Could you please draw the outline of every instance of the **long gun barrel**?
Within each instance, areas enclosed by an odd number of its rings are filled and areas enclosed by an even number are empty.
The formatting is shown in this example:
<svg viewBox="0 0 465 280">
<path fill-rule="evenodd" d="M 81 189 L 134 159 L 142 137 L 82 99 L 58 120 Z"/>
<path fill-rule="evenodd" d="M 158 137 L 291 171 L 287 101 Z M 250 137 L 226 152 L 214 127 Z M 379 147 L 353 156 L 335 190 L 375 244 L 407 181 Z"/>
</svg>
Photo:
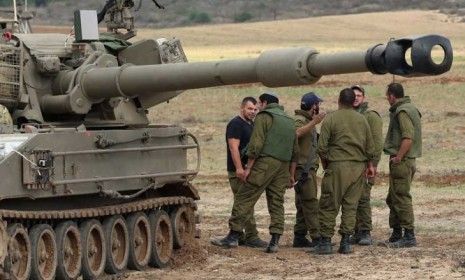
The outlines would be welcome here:
<svg viewBox="0 0 465 280">
<path fill-rule="evenodd" d="M 384 74 L 389 73 L 408 77 L 413 76 L 439 75 L 449 70 L 452 64 L 453 56 L 450 41 L 446 38 L 436 35 L 428 35 L 419 37 L 404 38 L 373 46 L 365 51 L 322 54 L 311 48 L 289 48 L 266 51 L 256 58 L 207 62 L 162 64 L 158 65 L 123 65 L 119 67 L 89 67 L 80 75 L 79 89 L 74 92 L 75 97 L 66 98 L 69 103 L 66 107 L 60 104 L 65 98 L 61 95 L 60 102 L 49 100 L 60 96 L 56 96 L 43 100 L 42 104 L 55 112 L 86 114 L 91 105 L 106 98 L 119 97 L 142 97 L 167 92 L 227 85 L 250 83 L 261 83 L 268 87 L 296 86 L 316 83 L 322 75 L 364 72 L 368 71 L 374 74 Z M 437 64 L 432 60 L 432 51 L 435 46 L 440 46 L 444 52 L 444 58 L 441 63 Z M 156 100 L 152 106 L 172 98 L 169 94 Z M 411 66 L 406 60 L 406 52 L 411 49 Z M 60 83 L 67 86 L 66 82 L 61 81 Z"/>
</svg>

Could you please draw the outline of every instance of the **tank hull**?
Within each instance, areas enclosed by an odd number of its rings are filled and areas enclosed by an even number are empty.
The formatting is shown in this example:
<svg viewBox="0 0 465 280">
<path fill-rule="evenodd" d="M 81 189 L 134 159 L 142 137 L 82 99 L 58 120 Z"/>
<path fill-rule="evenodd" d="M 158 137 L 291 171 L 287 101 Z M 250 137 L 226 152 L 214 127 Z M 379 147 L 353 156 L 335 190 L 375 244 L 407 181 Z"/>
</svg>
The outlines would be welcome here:
<svg viewBox="0 0 465 280">
<path fill-rule="evenodd" d="M 114 254 L 115 258 L 125 253 L 118 249 L 121 243 L 127 243 L 127 264 L 123 262 L 118 266 L 141 270 L 148 266 L 160 267 L 168 264 L 173 248 L 178 248 L 199 233 L 195 225 L 196 200 L 200 197 L 191 183 L 198 171 L 200 157 L 195 168 L 189 169 L 188 155 L 190 148 L 199 155 L 199 147 L 196 140 L 183 127 L 158 125 L 139 129 L 122 128 L 85 130 L 81 129 L 56 128 L 52 129 L 42 128 L 36 133 L 0 134 L 2 159 L 0 163 L 0 175 L 4 179 L 0 185 L 0 277 L 14 277 L 24 279 L 57 270 L 56 275 L 71 277 L 73 270 L 88 276 L 102 275 L 102 271 L 91 266 L 75 267 L 62 263 L 79 254 L 93 255 L 97 252 L 108 274 L 117 274 L 121 271 L 114 267 L 116 261 L 101 256 Z M 35 262 L 43 260 L 34 253 L 41 250 L 43 241 L 47 244 L 48 256 L 55 255 L 57 261 L 34 267 Z M 107 248 L 93 246 L 86 247 L 79 239 L 94 237 L 93 243 L 107 244 Z M 121 228 L 127 228 L 125 236 L 115 229 L 107 226 L 116 220 Z M 85 256 L 71 263 L 83 265 L 87 260 Z M 62 236 L 64 229 L 69 229 L 68 235 Z M 60 251 L 68 252 L 66 256 L 60 255 Z M 64 244 L 62 238 L 69 238 Z"/>
</svg>

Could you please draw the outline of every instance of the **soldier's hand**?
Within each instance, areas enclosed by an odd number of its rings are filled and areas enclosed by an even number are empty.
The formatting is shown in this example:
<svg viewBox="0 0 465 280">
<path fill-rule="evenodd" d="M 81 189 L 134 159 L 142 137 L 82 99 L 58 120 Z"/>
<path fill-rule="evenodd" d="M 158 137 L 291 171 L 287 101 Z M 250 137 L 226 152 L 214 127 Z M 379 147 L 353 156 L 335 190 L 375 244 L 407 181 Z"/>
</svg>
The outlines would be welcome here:
<svg viewBox="0 0 465 280">
<path fill-rule="evenodd" d="M 313 116 L 314 121 L 315 119 L 316 124 L 320 123 L 324 118 L 326 116 L 326 112 L 324 111 L 320 111 L 319 113 Z"/>
<path fill-rule="evenodd" d="M 372 166 L 368 166 L 366 170 L 365 174 L 367 178 L 374 178 L 376 174 L 376 168 L 375 168 Z"/>
<path fill-rule="evenodd" d="M 235 173 L 237 178 L 243 178 L 244 176 L 244 171 L 245 173 L 244 169 L 240 168 L 241 169 L 236 169 L 236 172 Z"/>
<path fill-rule="evenodd" d="M 250 169 L 246 168 L 240 177 L 238 176 L 240 180 L 244 182 L 244 184 L 247 180 L 247 176 L 248 177 L 250 173 Z"/>
<path fill-rule="evenodd" d="M 296 183 L 296 182 L 293 176 L 290 177 L 289 185 L 286 187 L 289 189 L 294 187 Z"/>
<path fill-rule="evenodd" d="M 391 158 L 390 160 L 391 162 L 396 164 L 401 162 L 402 161 L 402 157 L 401 159 L 400 157 L 396 155 L 396 156 Z"/>
</svg>

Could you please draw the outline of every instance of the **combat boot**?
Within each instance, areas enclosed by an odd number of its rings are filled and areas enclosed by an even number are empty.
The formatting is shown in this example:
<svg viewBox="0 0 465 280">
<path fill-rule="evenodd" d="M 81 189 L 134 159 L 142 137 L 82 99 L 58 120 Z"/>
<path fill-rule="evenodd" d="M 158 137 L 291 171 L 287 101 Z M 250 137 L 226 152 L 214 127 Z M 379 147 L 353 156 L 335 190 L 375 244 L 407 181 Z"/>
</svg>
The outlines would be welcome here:
<svg viewBox="0 0 465 280">
<path fill-rule="evenodd" d="M 244 246 L 254 248 L 266 248 L 268 244 L 268 243 L 262 240 L 258 237 L 254 238 L 256 239 L 247 240 L 244 242 Z"/>
<path fill-rule="evenodd" d="M 360 240 L 360 232 L 359 230 L 355 230 L 355 232 L 352 236 L 351 234 L 350 240 L 350 244 L 358 244 L 358 243 Z"/>
<path fill-rule="evenodd" d="M 265 251 L 267 253 L 275 253 L 278 251 L 279 245 L 279 240 L 281 235 L 279 234 L 273 233 L 270 235 L 272 235 L 271 239 L 268 245 L 268 246 Z"/>
<path fill-rule="evenodd" d="M 372 240 L 371 235 L 369 230 L 362 230 L 359 235 L 359 239 L 357 243 L 359 245 L 365 246 L 372 245 Z"/>
<path fill-rule="evenodd" d="M 349 254 L 353 252 L 351 247 L 350 240 L 350 235 L 346 234 L 342 234 L 342 235 L 339 248 L 338 251 L 338 253 L 345 254 Z"/>
<path fill-rule="evenodd" d="M 400 228 L 393 228 L 392 234 L 391 235 L 388 240 L 388 243 L 393 243 L 399 241 L 401 238 L 402 240 L 402 228 L 398 227 Z"/>
<path fill-rule="evenodd" d="M 390 247 L 397 248 L 402 248 L 415 247 L 416 245 L 416 238 L 413 229 L 405 229 L 404 232 L 404 236 L 399 240 L 390 244 Z"/>
<path fill-rule="evenodd" d="M 226 237 L 222 238 L 219 239 L 219 238 L 211 240 L 211 244 L 218 246 L 227 248 L 231 248 L 238 247 L 238 241 L 240 237 L 241 233 L 236 231 L 230 230 L 229 234 Z"/>
<path fill-rule="evenodd" d="M 321 237 L 315 237 L 317 238 L 312 238 L 312 242 L 311 240 L 310 247 L 312 248 L 316 248 L 319 244 L 321 241 Z"/>
<path fill-rule="evenodd" d="M 332 248 L 331 238 L 327 237 L 321 237 L 321 239 L 317 247 L 316 248 L 316 253 L 322 255 L 332 254 L 333 253 Z"/>
<path fill-rule="evenodd" d="M 312 247 L 312 242 L 311 242 L 307 239 L 305 234 L 294 234 L 293 245 L 293 247 L 298 248 L 308 247 Z"/>
</svg>

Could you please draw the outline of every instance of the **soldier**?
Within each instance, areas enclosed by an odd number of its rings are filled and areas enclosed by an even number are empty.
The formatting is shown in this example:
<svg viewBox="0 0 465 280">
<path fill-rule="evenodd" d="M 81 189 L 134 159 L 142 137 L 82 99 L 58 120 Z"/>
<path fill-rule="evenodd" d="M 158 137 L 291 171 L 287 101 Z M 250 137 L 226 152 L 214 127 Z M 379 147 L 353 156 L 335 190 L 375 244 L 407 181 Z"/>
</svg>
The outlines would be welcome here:
<svg viewBox="0 0 465 280">
<path fill-rule="evenodd" d="M 358 204 L 356 218 L 355 234 L 351 240 L 351 244 L 368 245 L 372 244 L 371 232 L 372 228 L 372 221 L 370 201 L 371 191 L 375 181 L 373 176 L 364 181 L 364 186 L 362 194 Z M 366 97 L 364 89 L 360 85 L 355 85 L 351 87 L 355 94 L 355 100 L 353 104 L 354 109 L 363 115 L 369 124 L 375 149 L 375 156 L 373 160 L 374 169 L 376 169 L 380 159 L 383 148 L 382 125 L 382 120 L 378 112 L 368 108 L 368 104 L 366 101 Z"/>
<path fill-rule="evenodd" d="M 242 179 L 245 183 L 236 194 L 229 223 L 230 231 L 228 235 L 222 239 L 212 240 L 212 244 L 229 248 L 238 246 L 238 239 L 244 227 L 247 214 L 251 212 L 260 196 L 265 190 L 270 220 L 269 230 L 271 235 L 271 239 L 265 251 L 270 254 L 278 251 L 279 240 L 284 230 L 284 195 L 286 187 L 292 187 L 294 183 L 294 178 L 298 153 L 298 145 L 295 133 L 294 122 L 284 111 L 283 107 L 279 105 L 279 99 L 273 93 L 264 93 L 259 98 L 259 107 L 262 109 L 255 118 L 254 126 L 248 149 L 248 162 Z"/>
<path fill-rule="evenodd" d="M 341 90 L 339 97 L 339 109 L 327 115 L 322 124 L 318 147 L 318 151 L 325 171 L 321 186 L 321 195 L 319 205 L 319 211 L 320 233 L 322 237 L 316 252 L 320 254 L 332 254 L 332 248 L 331 239 L 334 234 L 335 220 L 342 205 L 341 222 L 339 232 L 342 236 L 338 252 L 344 254 L 351 253 L 350 236 L 354 230 L 357 205 L 363 189 L 363 181 L 366 176 L 370 177 L 374 176 L 375 171 L 371 161 L 374 156 L 374 145 L 370 129 L 366 119 L 352 108 L 356 96 L 351 88 Z"/>
<path fill-rule="evenodd" d="M 317 136 L 316 125 L 322 121 L 325 115 L 325 112 L 319 112 L 319 105 L 323 100 L 318 97 L 315 93 L 310 92 L 303 95 L 301 101 L 300 110 L 295 110 L 295 124 L 299 147 L 299 155 L 296 173 L 295 197 L 296 213 L 296 223 L 294 227 L 294 234 L 293 247 L 313 247 L 318 243 L 320 239 L 318 215 L 318 206 L 317 189 L 316 172 L 318 168 L 317 145 Z M 309 231 L 312 243 L 305 237 Z"/>
<path fill-rule="evenodd" d="M 244 170 L 246 167 L 247 161 L 247 157 L 245 154 L 246 148 L 249 142 L 253 127 L 253 120 L 256 114 L 256 107 L 257 102 L 255 98 L 251 97 L 245 97 L 241 103 L 240 114 L 232 119 L 228 124 L 226 130 L 227 156 L 227 165 L 228 177 L 232 192 L 234 197 L 240 187 L 244 184 L 239 178 L 243 177 Z M 259 238 L 252 208 L 252 212 L 247 214 L 244 226 L 245 234 L 243 234 L 239 240 L 239 243 L 251 247 L 266 247 L 267 243 Z"/>
<path fill-rule="evenodd" d="M 415 159 L 422 155 L 422 143 L 421 114 L 418 110 L 411 102 L 410 97 L 404 95 L 404 90 L 401 84 L 397 83 L 392 83 L 387 86 L 386 96 L 390 106 L 390 122 L 384 145 L 384 152 L 390 156 L 389 167 L 389 189 L 386 201 L 390 209 L 389 224 L 393 231 L 388 241 L 390 246 L 395 247 L 409 247 L 416 246 L 416 240 L 414 232 L 414 216 L 410 191 L 411 184 L 416 168 Z M 402 235 L 402 229 L 404 229 L 404 233 Z"/>
<path fill-rule="evenodd" d="M 7 125 L 13 125 L 12 117 L 11 116 L 7 108 L 4 106 L 0 104 L 0 124 Z"/>
</svg>

